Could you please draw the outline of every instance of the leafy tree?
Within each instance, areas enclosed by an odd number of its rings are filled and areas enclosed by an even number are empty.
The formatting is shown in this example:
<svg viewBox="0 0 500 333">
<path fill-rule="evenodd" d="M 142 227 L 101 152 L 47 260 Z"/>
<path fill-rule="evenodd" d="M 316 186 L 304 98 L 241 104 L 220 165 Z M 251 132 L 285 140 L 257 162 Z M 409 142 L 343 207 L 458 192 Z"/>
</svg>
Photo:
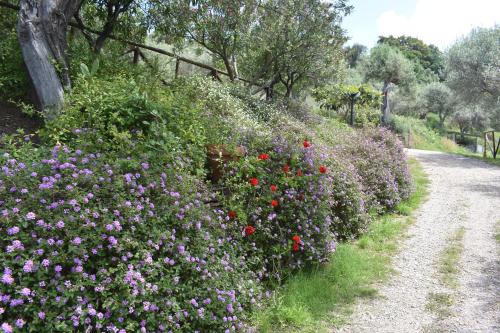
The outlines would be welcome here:
<svg viewBox="0 0 500 333">
<path fill-rule="evenodd" d="M 356 43 L 351 46 L 348 46 L 344 48 L 345 56 L 348 63 L 351 68 L 355 67 L 358 63 L 361 57 L 366 54 L 367 50 L 367 47 L 363 45 L 359 44 Z"/>
<path fill-rule="evenodd" d="M 439 118 L 439 123 L 441 127 L 443 127 L 445 120 L 455 112 L 457 106 L 456 97 L 453 93 L 451 89 L 442 83 L 436 82 L 428 85 L 424 88 L 421 94 L 422 103 L 424 108 L 427 112 L 431 112 L 437 114 Z"/>
<path fill-rule="evenodd" d="M 268 88 L 270 97 L 276 84 L 282 84 L 284 88 L 284 96 L 290 97 L 293 91 L 300 87 L 314 86 L 334 78 L 342 66 L 342 53 L 341 46 L 346 40 L 344 33 L 340 26 L 342 18 L 350 12 L 351 7 L 347 5 L 345 0 L 338 0 L 328 3 L 318 0 L 271 0 L 259 7 L 259 18 L 257 24 L 253 27 L 244 62 L 245 73 L 256 81 L 265 81 L 264 86 Z"/>
<path fill-rule="evenodd" d="M 364 64 L 365 78 L 369 80 L 371 79 L 383 82 L 382 94 L 383 94 L 382 112 L 383 114 L 382 121 L 385 125 L 388 123 L 390 111 L 389 100 L 389 92 L 394 85 L 407 86 L 415 80 L 412 63 L 397 49 L 387 45 L 381 44 L 371 49 L 370 56 Z"/>
<path fill-rule="evenodd" d="M 413 61 L 417 64 L 420 64 L 424 71 L 428 70 L 442 78 L 444 69 L 444 57 L 441 51 L 434 45 L 428 45 L 418 38 L 407 36 L 392 37 L 392 35 L 388 37 L 380 36 L 377 44 L 385 44 L 397 48 L 409 59 Z M 421 73 L 422 76 L 427 74 Z M 417 72 L 421 70 L 417 68 Z"/>
<path fill-rule="evenodd" d="M 82 3 L 81 7 L 74 15 L 76 22 L 82 27 L 91 28 L 100 32 L 96 37 L 85 30 L 80 30 L 87 41 L 90 47 L 96 54 L 100 53 L 106 41 L 112 33 L 124 36 L 128 39 L 141 40 L 146 36 L 147 28 L 146 18 L 139 5 L 139 1 L 133 0 L 89 0 Z M 146 5 L 149 1 L 145 1 L 141 4 Z"/>
<path fill-rule="evenodd" d="M 352 85 L 336 84 L 314 89 L 313 94 L 314 98 L 320 103 L 322 107 L 339 111 L 347 111 L 350 105 L 352 95 L 359 93 L 359 95 L 356 100 L 356 104 L 363 107 L 369 107 L 376 108 L 380 106 L 381 102 L 381 93 L 368 85 L 364 84 L 358 86 Z"/>
<path fill-rule="evenodd" d="M 190 1 L 180 0 L 151 0 L 149 11 L 157 33 L 160 37 L 172 42 L 176 42 L 188 40 L 195 42 L 206 49 L 223 62 L 231 80 L 237 79 L 238 73 L 236 61 L 245 43 L 250 29 L 255 22 L 258 0 L 194 0 Z"/>
<path fill-rule="evenodd" d="M 448 51 L 446 57 L 446 63 L 447 83 L 456 93 L 463 103 L 471 107 L 478 106 L 486 112 L 493 126 L 500 127 L 500 102 L 500 27 L 497 27 L 489 29 L 479 28 L 472 30 L 470 34 L 456 42 Z"/>
</svg>

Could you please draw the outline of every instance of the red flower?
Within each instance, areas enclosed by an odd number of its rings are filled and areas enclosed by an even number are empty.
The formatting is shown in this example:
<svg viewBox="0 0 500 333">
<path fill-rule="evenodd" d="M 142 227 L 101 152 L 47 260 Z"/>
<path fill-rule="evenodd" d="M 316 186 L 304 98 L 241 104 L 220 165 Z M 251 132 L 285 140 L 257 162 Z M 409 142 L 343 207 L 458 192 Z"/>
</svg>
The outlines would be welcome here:
<svg viewBox="0 0 500 333">
<path fill-rule="evenodd" d="M 292 245 L 292 250 L 295 251 L 299 251 L 299 246 L 298 244 L 294 242 Z"/>
<path fill-rule="evenodd" d="M 303 175 L 302 171 L 300 170 L 297 171 L 297 176 L 299 176 L 299 177 Z"/>
<path fill-rule="evenodd" d="M 249 182 L 252 186 L 256 186 L 260 183 L 259 182 L 257 178 L 251 178 L 249 181 Z"/>
<path fill-rule="evenodd" d="M 273 199 L 271 202 L 271 206 L 273 207 L 277 207 L 279 204 L 279 202 L 278 201 Z"/>
<path fill-rule="evenodd" d="M 269 159 L 269 155 L 265 153 L 260 154 L 258 157 L 260 160 L 265 160 Z"/>
<path fill-rule="evenodd" d="M 283 171 L 286 173 L 288 173 L 290 170 L 288 165 L 284 165 L 283 167 Z"/>
<path fill-rule="evenodd" d="M 237 215 L 235 211 L 230 210 L 228 213 L 229 218 L 234 219 Z"/>
<path fill-rule="evenodd" d="M 307 148 L 311 146 L 311 143 L 309 141 L 305 140 L 304 140 L 303 144 L 304 148 Z"/>
<path fill-rule="evenodd" d="M 270 188 L 271 191 L 274 192 L 277 190 L 277 186 L 275 185 L 271 185 Z"/>
<path fill-rule="evenodd" d="M 325 166 L 321 165 L 319 168 L 319 172 L 323 174 L 327 172 L 327 168 Z"/>
<path fill-rule="evenodd" d="M 248 225 L 244 230 L 246 235 L 249 236 L 250 236 L 255 232 L 255 228 L 252 226 Z"/>
<path fill-rule="evenodd" d="M 301 239 L 300 240 L 300 236 L 296 235 L 292 237 L 292 240 L 296 243 L 300 243 Z"/>
</svg>

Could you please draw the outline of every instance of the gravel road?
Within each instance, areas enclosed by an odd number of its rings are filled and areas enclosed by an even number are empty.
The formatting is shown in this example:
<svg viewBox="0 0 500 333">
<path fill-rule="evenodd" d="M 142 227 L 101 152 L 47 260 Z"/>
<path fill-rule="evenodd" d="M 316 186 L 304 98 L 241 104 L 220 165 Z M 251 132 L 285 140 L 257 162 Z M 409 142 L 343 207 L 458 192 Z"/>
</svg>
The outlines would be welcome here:
<svg viewBox="0 0 500 333">
<path fill-rule="evenodd" d="M 431 181 L 429 198 L 415 214 L 416 221 L 409 229 L 407 238 L 402 241 L 401 250 L 395 257 L 393 263 L 395 273 L 391 280 L 379 288 L 379 296 L 370 300 L 363 300 L 356 304 L 349 324 L 334 332 L 396 332 L 400 333 L 423 332 L 500 332 L 500 272 L 499 245 L 495 240 L 495 225 L 500 222 L 500 168 L 486 164 L 480 161 L 459 156 L 430 151 L 408 150 L 408 154 L 415 157 L 421 162 Z M 455 288 L 446 287 L 440 282 L 437 262 L 450 237 L 462 226 L 465 230 L 463 241 L 463 252 L 460 260 L 458 278 L 459 285 Z M 448 315 L 439 315 L 427 309 L 430 295 L 453 295 L 454 302 L 446 308 L 450 311 Z"/>
</svg>

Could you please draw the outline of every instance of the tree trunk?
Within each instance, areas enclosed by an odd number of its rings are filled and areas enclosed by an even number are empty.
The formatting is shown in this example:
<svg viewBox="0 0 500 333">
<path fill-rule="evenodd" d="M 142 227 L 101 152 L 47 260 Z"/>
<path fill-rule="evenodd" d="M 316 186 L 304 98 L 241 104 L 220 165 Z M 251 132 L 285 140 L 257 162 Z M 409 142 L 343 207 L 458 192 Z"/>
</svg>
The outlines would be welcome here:
<svg viewBox="0 0 500 333">
<path fill-rule="evenodd" d="M 382 92 L 383 96 L 382 111 L 382 124 L 387 125 L 389 121 L 390 111 L 389 99 L 388 98 L 390 86 L 390 82 L 384 82 L 384 84 Z"/>
<path fill-rule="evenodd" d="M 229 79 L 232 81 L 234 81 L 235 77 L 234 70 L 230 61 L 228 58 L 229 57 L 224 56 L 223 59 L 224 64 L 228 73 Z"/>
<path fill-rule="evenodd" d="M 21 0 L 17 29 L 19 41 L 25 63 L 42 110 L 50 120 L 61 111 L 63 104 L 63 90 L 71 87 L 67 54 L 66 55 L 67 43 L 66 37 L 68 22 L 78 9 L 82 0 Z M 57 76 L 59 71 L 61 76 Z"/>
</svg>

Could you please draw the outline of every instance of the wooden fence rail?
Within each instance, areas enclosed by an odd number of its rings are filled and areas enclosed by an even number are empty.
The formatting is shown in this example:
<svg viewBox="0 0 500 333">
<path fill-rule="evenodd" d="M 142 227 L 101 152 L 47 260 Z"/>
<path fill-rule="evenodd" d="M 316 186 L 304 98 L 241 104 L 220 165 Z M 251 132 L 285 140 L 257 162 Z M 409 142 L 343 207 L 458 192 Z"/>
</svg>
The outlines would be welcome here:
<svg viewBox="0 0 500 333">
<path fill-rule="evenodd" d="M 498 143 L 495 137 L 495 131 L 487 131 L 483 133 L 484 135 L 484 148 L 483 157 L 486 158 L 487 156 L 487 150 L 489 149 L 492 154 L 493 158 L 496 159 L 500 146 L 500 138 L 498 138 Z"/>
</svg>

